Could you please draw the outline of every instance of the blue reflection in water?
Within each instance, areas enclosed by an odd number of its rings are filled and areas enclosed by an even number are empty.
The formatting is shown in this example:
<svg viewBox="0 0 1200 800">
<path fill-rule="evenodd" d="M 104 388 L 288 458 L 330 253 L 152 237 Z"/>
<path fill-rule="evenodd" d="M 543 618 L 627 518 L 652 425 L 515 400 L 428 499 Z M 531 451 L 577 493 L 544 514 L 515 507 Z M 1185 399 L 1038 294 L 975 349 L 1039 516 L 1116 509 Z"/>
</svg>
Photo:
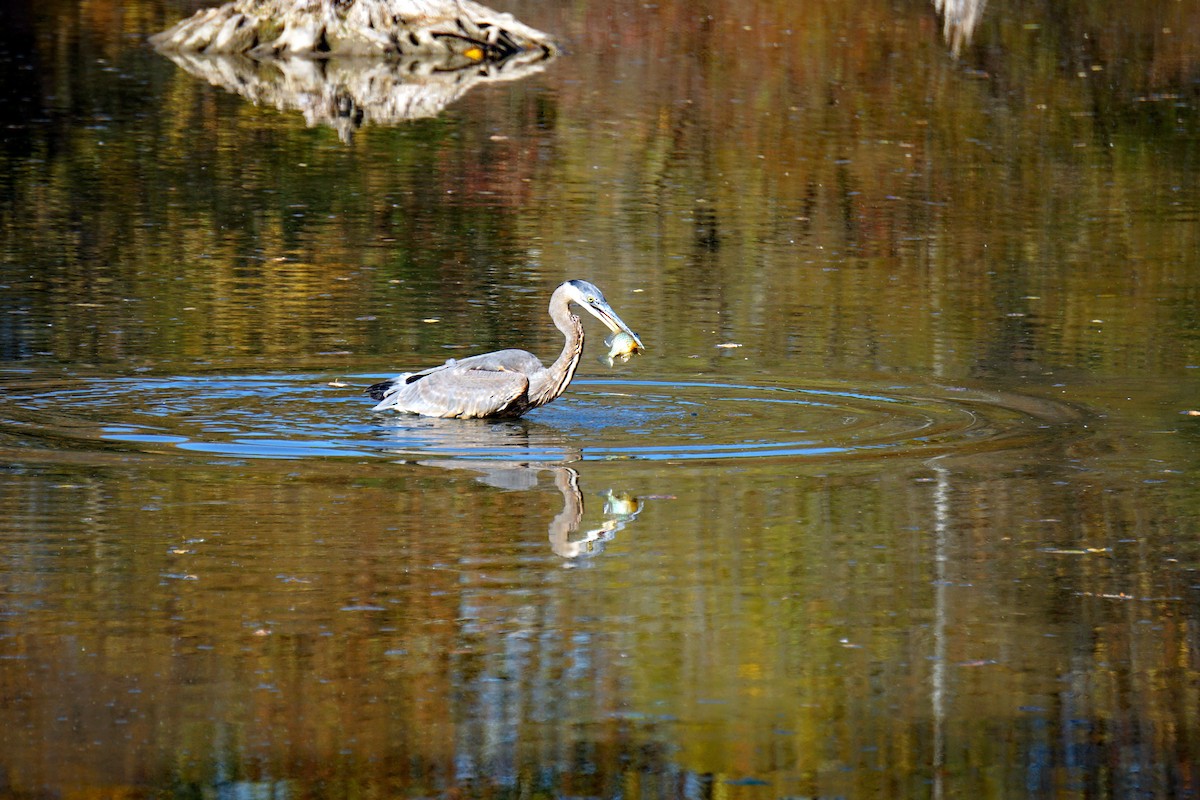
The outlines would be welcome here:
<svg viewBox="0 0 1200 800">
<path fill-rule="evenodd" d="M 143 446 L 168 445 L 180 451 L 241 458 L 282 459 L 338 457 L 445 458 L 495 461 L 565 463 L 581 460 L 681 461 L 794 457 L 809 458 L 888 452 L 924 453 L 931 447 L 977 446 L 1055 419 L 1006 405 L 994 395 L 975 397 L 933 389 L 918 393 L 896 386 L 891 393 L 861 389 L 685 381 L 578 380 L 568 396 L 518 421 L 446 420 L 372 412 L 357 387 L 333 382 L 314 374 L 264 375 L 94 379 L 22 393 L 8 427 L 37 424 L 43 436 L 71 439 L 93 430 L 97 439 Z"/>
</svg>

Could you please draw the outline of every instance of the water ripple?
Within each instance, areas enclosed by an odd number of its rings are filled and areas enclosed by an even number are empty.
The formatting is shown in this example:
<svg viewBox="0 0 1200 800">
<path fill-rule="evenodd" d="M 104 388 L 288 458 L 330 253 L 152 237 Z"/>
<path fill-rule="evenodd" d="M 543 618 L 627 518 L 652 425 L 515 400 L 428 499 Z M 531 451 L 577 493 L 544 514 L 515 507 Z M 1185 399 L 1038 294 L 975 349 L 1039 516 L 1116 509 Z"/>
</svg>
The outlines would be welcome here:
<svg viewBox="0 0 1200 800">
<path fill-rule="evenodd" d="M 550 464 L 589 460 L 694 461 L 698 460 L 920 456 L 1019 446 L 1071 427 L 1081 416 L 1062 404 L 1013 394 L 941 386 L 812 384 L 791 386 L 695 381 L 579 380 L 562 399 L 517 421 L 440 420 L 373 412 L 360 390 L 310 374 L 64 379 L 11 374 L 0 378 L 0 392 L 8 399 L 0 416 L 0 446 L 11 455 L 72 451 L 194 454 L 245 459 L 386 458 L 405 460 L 452 459 Z"/>
</svg>

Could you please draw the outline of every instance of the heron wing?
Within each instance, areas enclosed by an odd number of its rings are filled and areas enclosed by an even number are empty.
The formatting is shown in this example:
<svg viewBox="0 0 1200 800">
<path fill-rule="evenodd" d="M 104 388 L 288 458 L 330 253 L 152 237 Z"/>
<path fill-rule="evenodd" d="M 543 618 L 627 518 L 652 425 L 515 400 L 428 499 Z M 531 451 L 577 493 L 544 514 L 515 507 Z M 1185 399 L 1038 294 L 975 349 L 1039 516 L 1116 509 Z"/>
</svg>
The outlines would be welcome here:
<svg viewBox="0 0 1200 800">
<path fill-rule="evenodd" d="M 530 352 L 518 349 L 508 349 L 482 354 L 455 361 L 454 365 L 464 368 L 505 371 L 522 373 L 528 376 L 544 368 L 540 360 Z"/>
<path fill-rule="evenodd" d="M 375 409 L 393 409 L 434 417 L 476 418 L 505 415 L 521 408 L 523 398 L 527 397 L 529 382 L 527 375 L 503 367 L 489 368 L 483 365 L 465 366 L 462 362 L 397 378 Z"/>
</svg>

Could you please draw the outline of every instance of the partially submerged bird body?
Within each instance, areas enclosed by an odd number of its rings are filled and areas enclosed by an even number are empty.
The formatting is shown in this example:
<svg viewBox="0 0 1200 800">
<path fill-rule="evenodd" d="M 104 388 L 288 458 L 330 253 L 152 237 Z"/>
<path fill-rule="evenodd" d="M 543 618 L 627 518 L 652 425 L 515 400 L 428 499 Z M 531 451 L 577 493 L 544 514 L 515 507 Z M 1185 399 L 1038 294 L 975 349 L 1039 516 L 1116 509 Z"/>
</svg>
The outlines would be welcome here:
<svg viewBox="0 0 1200 800">
<path fill-rule="evenodd" d="M 609 306 L 599 289 L 586 281 L 574 280 L 560 285 L 552 295 L 549 307 L 551 317 L 566 339 L 562 353 L 549 368 L 535 356 L 524 350 L 510 349 L 449 361 L 442 365 L 416 372 L 406 373 L 368 388 L 369 395 L 379 402 L 373 410 L 392 410 L 444 418 L 515 418 L 560 396 L 572 379 L 583 351 L 584 335 L 582 323 L 569 309 L 570 303 L 576 303 L 594 315 L 615 333 L 627 333 L 636 343 L 636 349 L 644 349 L 637 337 Z"/>
<path fill-rule="evenodd" d="M 517 417 L 557 397 L 561 392 L 544 380 L 530 379 L 549 372 L 540 360 L 527 351 L 510 349 L 457 360 L 451 359 L 442 365 L 413 373 L 405 373 L 369 388 L 370 397 L 380 401 L 373 410 L 394 410 L 427 416 L 450 418 Z"/>
</svg>

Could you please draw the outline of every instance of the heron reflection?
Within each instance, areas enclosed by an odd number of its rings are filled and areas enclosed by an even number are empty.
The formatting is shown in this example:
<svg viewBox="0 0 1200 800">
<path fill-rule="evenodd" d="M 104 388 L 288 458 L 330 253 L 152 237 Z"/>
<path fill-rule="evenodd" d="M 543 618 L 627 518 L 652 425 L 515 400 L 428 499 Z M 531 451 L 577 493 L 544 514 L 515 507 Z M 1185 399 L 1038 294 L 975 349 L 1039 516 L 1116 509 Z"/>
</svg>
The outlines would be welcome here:
<svg viewBox="0 0 1200 800">
<path fill-rule="evenodd" d="M 582 322 L 569 309 L 573 302 L 588 311 L 615 333 L 624 334 L 622 350 L 629 353 L 645 350 L 641 340 L 616 314 L 597 287 L 587 281 L 571 280 L 562 284 L 554 291 L 549 304 L 550 317 L 565 339 L 563 350 L 557 360 L 548 368 L 533 354 L 520 349 L 507 349 L 457 360 L 452 358 L 442 365 L 416 372 L 406 373 L 369 387 L 367 391 L 378 403 L 373 410 L 395 410 L 424 416 L 465 419 L 482 418 L 516 418 L 559 397 L 571 382 L 583 352 L 584 336 Z"/>
<path fill-rule="evenodd" d="M 541 484 L 539 474 L 544 471 L 552 474 L 554 484 L 561 494 L 564 507 L 548 524 L 548 538 L 552 552 L 563 558 L 571 560 L 600 554 L 607 543 L 636 518 L 643 508 L 643 499 L 626 492 L 617 492 L 610 488 L 600 495 L 604 502 L 602 519 L 598 525 L 584 528 L 585 496 L 579 485 L 579 473 L 576 469 L 560 465 L 540 464 L 516 464 L 497 462 L 442 461 L 419 461 L 420 465 L 480 472 L 478 479 L 481 483 L 508 491 L 533 490 Z"/>
<path fill-rule="evenodd" d="M 390 428 L 389 437 L 394 442 L 385 448 L 419 466 L 473 472 L 479 483 L 505 491 L 535 491 L 542 485 L 544 473 L 549 473 L 562 499 L 562 510 L 547 524 L 547 534 L 552 551 L 564 559 L 572 560 L 596 555 L 640 514 L 647 498 L 610 487 L 597 495 L 603 502 L 600 517 L 587 514 L 586 496 L 580 485 L 580 470 L 566 464 L 583 461 L 583 453 L 569 438 L 552 428 L 522 420 L 500 421 L 473 420 L 468 422 L 409 417 Z"/>
</svg>

